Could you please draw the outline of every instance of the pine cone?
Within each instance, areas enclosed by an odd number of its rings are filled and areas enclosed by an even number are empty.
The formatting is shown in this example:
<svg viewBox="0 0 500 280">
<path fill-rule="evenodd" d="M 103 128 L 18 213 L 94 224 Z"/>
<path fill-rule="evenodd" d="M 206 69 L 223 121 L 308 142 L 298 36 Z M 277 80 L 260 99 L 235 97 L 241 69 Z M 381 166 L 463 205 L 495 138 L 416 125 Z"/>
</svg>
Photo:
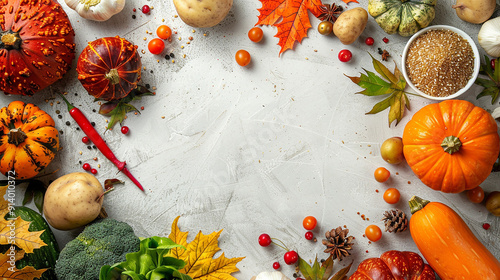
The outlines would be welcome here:
<svg viewBox="0 0 500 280">
<path fill-rule="evenodd" d="M 395 232 L 396 233 L 405 231 L 408 227 L 408 220 L 406 215 L 402 210 L 396 209 L 395 210 L 391 210 L 387 211 L 384 213 L 384 217 L 382 220 L 385 224 L 385 231 L 391 232 Z"/>
<path fill-rule="evenodd" d="M 339 227 L 330 231 L 326 232 L 325 237 L 327 238 L 322 240 L 323 246 L 324 244 L 327 248 L 323 251 L 332 255 L 334 261 L 337 257 L 341 261 L 343 257 L 347 257 L 351 254 L 350 251 L 353 245 L 352 240 L 355 238 L 352 236 L 347 236 L 350 230 L 346 229 L 342 229 L 339 225 Z"/>
</svg>

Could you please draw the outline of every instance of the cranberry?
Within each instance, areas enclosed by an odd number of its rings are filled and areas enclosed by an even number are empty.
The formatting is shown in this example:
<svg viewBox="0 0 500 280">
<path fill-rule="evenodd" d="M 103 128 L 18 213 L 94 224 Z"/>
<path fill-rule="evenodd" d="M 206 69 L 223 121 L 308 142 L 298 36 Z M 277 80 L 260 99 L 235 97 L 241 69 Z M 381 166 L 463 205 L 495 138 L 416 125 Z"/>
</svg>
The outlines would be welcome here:
<svg viewBox="0 0 500 280">
<path fill-rule="evenodd" d="M 305 233 L 305 238 L 308 240 L 312 240 L 314 236 L 312 232 L 310 231 L 309 231 Z"/>
<path fill-rule="evenodd" d="M 88 144 L 90 141 L 88 137 L 87 136 L 83 136 L 85 137 L 82 137 L 82 141 L 83 143 Z"/>
<path fill-rule="evenodd" d="M 484 223 L 483 226 L 484 229 L 487 230 L 489 229 L 491 225 L 488 223 Z"/>
<path fill-rule="evenodd" d="M 122 126 L 121 129 L 122 134 L 127 134 L 129 132 L 129 128 L 126 126 Z"/>
<path fill-rule="evenodd" d="M 82 167 L 85 171 L 90 171 L 91 169 L 91 167 L 89 163 L 84 163 Z"/>
<path fill-rule="evenodd" d="M 298 260 L 298 256 L 297 252 L 293 251 L 290 251 L 286 252 L 284 256 L 284 260 L 287 265 L 291 265 L 297 262 Z"/>
<path fill-rule="evenodd" d="M 338 57 L 341 62 L 349 62 L 351 60 L 352 56 L 352 54 L 350 50 L 344 49 L 339 52 Z"/>
<path fill-rule="evenodd" d="M 141 10 L 143 10 L 141 11 L 145 14 L 149 14 L 151 9 L 150 8 L 148 5 L 144 5 Z"/>
<path fill-rule="evenodd" d="M 495 67 L 496 59 L 491 59 L 490 62 L 491 67 L 494 71 Z"/>
<path fill-rule="evenodd" d="M 365 39 L 365 44 L 370 46 L 374 44 L 374 39 L 371 37 L 369 37 Z"/>
<path fill-rule="evenodd" d="M 265 233 L 260 235 L 258 241 L 259 239 L 259 244 L 264 247 L 265 247 L 269 246 L 272 242 L 271 238 L 267 233 L 266 235 Z"/>
<path fill-rule="evenodd" d="M 279 262 L 274 262 L 273 265 L 273 269 L 277 270 L 281 267 L 280 266 Z"/>
<path fill-rule="evenodd" d="M 388 43 L 389 41 L 390 40 L 386 37 L 384 37 L 383 40 L 384 43 Z"/>
<path fill-rule="evenodd" d="M 90 172 L 95 175 L 96 173 L 97 175 L 97 170 L 95 169 L 91 169 L 91 171 Z"/>
</svg>

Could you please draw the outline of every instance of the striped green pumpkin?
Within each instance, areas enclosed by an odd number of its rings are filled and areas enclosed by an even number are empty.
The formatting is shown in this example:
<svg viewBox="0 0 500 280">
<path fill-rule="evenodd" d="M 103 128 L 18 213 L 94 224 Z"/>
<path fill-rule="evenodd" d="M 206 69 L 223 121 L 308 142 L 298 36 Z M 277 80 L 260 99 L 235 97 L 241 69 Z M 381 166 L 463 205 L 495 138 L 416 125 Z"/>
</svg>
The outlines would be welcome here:
<svg viewBox="0 0 500 280">
<path fill-rule="evenodd" d="M 368 12 L 385 32 L 389 34 L 399 33 L 402 36 L 411 36 L 419 30 L 426 27 L 431 23 L 435 16 L 435 7 L 437 0 L 369 0 L 368 7 Z"/>
</svg>

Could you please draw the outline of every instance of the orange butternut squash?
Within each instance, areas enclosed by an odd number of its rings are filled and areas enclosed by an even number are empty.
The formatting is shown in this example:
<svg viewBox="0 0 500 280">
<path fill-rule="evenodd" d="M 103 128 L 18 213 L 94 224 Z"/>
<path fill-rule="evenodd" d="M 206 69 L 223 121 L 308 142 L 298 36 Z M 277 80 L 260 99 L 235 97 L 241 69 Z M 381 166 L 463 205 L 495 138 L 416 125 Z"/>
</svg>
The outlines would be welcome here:
<svg viewBox="0 0 500 280">
<path fill-rule="evenodd" d="M 476 237 L 460 216 L 453 209 L 442 203 L 436 202 L 432 202 L 413 196 L 409 202 L 412 215 L 410 221 L 410 231 L 413 239 L 421 253 L 430 265 L 442 280 L 455 280 L 459 279 L 468 280 L 500 280 L 500 263 L 495 257 Z"/>
</svg>

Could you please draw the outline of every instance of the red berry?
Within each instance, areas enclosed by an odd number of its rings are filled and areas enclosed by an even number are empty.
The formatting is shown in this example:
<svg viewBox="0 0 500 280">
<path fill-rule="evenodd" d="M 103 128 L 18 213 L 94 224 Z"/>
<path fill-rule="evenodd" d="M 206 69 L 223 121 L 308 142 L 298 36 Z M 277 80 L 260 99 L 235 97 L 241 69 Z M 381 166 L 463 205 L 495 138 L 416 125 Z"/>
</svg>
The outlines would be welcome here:
<svg viewBox="0 0 500 280">
<path fill-rule="evenodd" d="M 133 8 L 133 12 L 136 12 L 136 8 Z"/>
<path fill-rule="evenodd" d="M 370 46 L 374 44 L 374 39 L 371 37 L 369 37 L 365 39 L 365 44 Z"/>
<path fill-rule="evenodd" d="M 383 40 L 384 43 L 388 43 L 389 41 L 390 40 L 386 37 L 384 37 Z"/>
<path fill-rule="evenodd" d="M 142 8 L 142 12 L 145 14 L 148 14 L 150 11 L 150 7 L 148 5 L 144 5 Z"/>
<path fill-rule="evenodd" d="M 487 230 L 489 229 L 491 225 L 488 223 L 484 223 L 483 226 L 484 229 Z"/>
<path fill-rule="evenodd" d="M 339 52 L 338 57 L 341 62 L 347 62 L 351 60 L 352 56 L 352 54 L 350 50 L 344 49 Z"/>
<path fill-rule="evenodd" d="M 88 144 L 90 140 L 89 139 L 87 136 L 84 136 L 82 139 L 82 141 L 83 143 Z"/>
<path fill-rule="evenodd" d="M 127 126 L 123 126 L 122 128 L 121 126 L 121 130 L 122 134 L 127 134 L 129 132 L 129 128 Z"/>
<path fill-rule="evenodd" d="M 280 266 L 279 262 L 274 262 L 273 264 L 273 268 L 276 270 L 277 270 L 281 267 Z"/>
<path fill-rule="evenodd" d="M 290 251 L 286 252 L 284 256 L 284 260 L 287 265 L 291 265 L 297 262 L 298 260 L 298 256 L 297 252 L 293 251 Z"/>
<path fill-rule="evenodd" d="M 260 235 L 258 241 L 261 246 L 265 247 L 269 246 L 272 242 L 271 238 L 267 233 L 266 235 L 265 233 Z"/>
<path fill-rule="evenodd" d="M 495 69 L 495 65 L 496 61 L 495 59 L 491 59 L 490 62 L 491 68 L 494 70 Z"/>
<path fill-rule="evenodd" d="M 89 163 L 84 163 L 82 167 L 85 171 L 90 171 L 91 169 L 91 167 Z"/>
<path fill-rule="evenodd" d="M 312 232 L 310 231 L 309 231 L 305 233 L 305 238 L 308 240 L 312 240 L 313 238 L 314 237 Z"/>
<path fill-rule="evenodd" d="M 91 169 L 91 173 L 95 175 L 96 173 L 97 175 L 97 170 L 95 169 Z"/>
</svg>

